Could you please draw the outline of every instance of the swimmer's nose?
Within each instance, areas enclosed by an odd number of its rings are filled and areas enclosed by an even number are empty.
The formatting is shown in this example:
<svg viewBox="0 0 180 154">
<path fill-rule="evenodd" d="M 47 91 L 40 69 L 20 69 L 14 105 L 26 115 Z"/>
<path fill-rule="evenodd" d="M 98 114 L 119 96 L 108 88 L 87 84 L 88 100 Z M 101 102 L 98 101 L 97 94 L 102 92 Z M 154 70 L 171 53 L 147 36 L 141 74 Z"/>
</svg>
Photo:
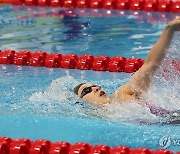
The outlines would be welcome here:
<svg viewBox="0 0 180 154">
<path fill-rule="evenodd" d="M 102 88 L 98 87 L 94 87 L 93 91 L 96 92 L 97 92 Z"/>
</svg>

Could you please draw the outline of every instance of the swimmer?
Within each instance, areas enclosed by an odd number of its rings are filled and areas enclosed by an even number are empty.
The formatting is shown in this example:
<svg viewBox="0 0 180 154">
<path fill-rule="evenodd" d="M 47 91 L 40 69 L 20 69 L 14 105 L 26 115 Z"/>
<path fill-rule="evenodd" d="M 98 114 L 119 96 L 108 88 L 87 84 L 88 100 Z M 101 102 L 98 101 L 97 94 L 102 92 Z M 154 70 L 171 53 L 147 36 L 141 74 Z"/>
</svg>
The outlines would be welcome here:
<svg viewBox="0 0 180 154">
<path fill-rule="evenodd" d="M 168 24 L 167 25 L 163 31 L 159 39 L 150 51 L 145 61 L 143 66 L 136 72 L 134 74 L 131 78 L 129 82 L 121 86 L 109 97 L 107 94 L 100 86 L 89 83 L 82 83 L 75 87 L 74 89 L 74 93 L 87 102 L 88 102 L 96 106 L 100 106 L 106 104 L 108 104 L 115 101 L 116 102 L 122 103 L 126 101 L 133 100 L 137 100 L 141 99 L 142 93 L 146 92 L 151 82 L 151 80 L 154 74 L 157 69 L 161 64 L 166 54 L 169 47 L 175 31 L 180 31 L 180 16 L 178 16 Z"/>
</svg>

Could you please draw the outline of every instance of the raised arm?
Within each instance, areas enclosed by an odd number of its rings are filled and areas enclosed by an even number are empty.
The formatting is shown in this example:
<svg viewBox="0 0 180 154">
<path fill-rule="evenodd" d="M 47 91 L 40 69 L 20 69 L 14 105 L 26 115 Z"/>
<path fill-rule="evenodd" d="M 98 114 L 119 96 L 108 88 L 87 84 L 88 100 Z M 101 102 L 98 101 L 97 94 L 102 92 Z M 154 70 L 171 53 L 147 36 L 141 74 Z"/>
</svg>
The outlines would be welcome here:
<svg viewBox="0 0 180 154">
<path fill-rule="evenodd" d="M 176 31 L 180 30 L 180 16 L 178 17 L 177 17 L 173 20 L 166 26 L 159 39 L 156 43 L 152 48 L 149 53 L 145 61 L 145 65 L 146 64 L 156 65 L 159 66 L 164 58 L 167 52 L 167 50 L 169 47 L 173 36 L 175 31 Z M 154 71 L 154 70 L 155 69 L 151 70 Z M 157 68 L 156 66 L 155 68 Z"/>
<path fill-rule="evenodd" d="M 166 26 L 159 39 L 154 46 L 153 46 L 148 55 L 143 66 L 134 74 L 129 82 L 121 87 L 119 90 L 119 94 L 122 95 L 122 94 L 125 96 L 130 95 L 134 95 L 138 97 L 141 93 L 142 91 L 146 91 L 150 84 L 150 81 L 155 71 L 160 65 L 164 58 L 170 45 L 171 41 L 173 37 L 174 32 L 180 30 L 180 17 L 177 17 L 173 20 Z M 125 98 L 122 100 L 126 100 L 126 96 Z"/>
</svg>

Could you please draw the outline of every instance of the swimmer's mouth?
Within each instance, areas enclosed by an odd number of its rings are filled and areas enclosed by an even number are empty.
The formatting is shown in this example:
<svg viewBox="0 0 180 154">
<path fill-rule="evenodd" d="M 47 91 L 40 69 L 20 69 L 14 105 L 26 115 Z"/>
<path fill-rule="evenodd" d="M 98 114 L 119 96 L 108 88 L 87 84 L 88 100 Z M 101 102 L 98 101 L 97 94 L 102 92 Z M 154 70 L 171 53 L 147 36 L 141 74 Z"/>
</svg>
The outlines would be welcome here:
<svg viewBox="0 0 180 154">
<path fill-rule="evenodd" d="M 100 96 L 105 96 L 106 94 L 104 91 L 100 91 Z"/>
</svg>

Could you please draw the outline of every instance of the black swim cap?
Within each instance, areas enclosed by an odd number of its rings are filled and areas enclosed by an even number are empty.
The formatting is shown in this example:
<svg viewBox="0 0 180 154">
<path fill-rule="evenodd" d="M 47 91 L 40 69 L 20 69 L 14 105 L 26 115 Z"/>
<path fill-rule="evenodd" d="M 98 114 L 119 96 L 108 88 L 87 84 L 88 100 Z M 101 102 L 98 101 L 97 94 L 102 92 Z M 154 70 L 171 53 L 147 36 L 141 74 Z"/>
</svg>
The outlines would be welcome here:
<svg viewBox="0 0 180 154">
<path fill-rule="evenodd" d="M 74 88 L 74 92 L 77 96 L 78 95 L 78 91 L 80 87 L 84 84 L 86 83 L 82 83 L 78 85 Z"/>
</svg>

